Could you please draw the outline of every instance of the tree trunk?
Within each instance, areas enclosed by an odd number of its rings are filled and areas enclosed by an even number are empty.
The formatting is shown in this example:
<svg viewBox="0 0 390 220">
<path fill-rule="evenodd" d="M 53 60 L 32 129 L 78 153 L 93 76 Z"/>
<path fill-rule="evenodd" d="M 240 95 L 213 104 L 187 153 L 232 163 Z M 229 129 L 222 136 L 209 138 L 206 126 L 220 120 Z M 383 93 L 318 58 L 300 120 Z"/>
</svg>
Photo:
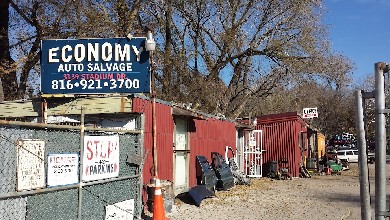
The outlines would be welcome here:
<svg viewBox="0 0 390 220">
<path fill-rule="evenodd" d="M 0 101 L 7 100 L 12 100 L 17 91 L 16 76 L 16 70 L 12 67 L 13 61 L 10 55 L 10 50 L 8 33 L 9 11 L 10 0 L 4 0 L 0 2 L 0 14 L 2 14 L 2 19 L 0 19 L 0 77 L 1 81 L 0 88 Z"/>
<path fill-rule="evenodd" d="M 171 99 L 173 95 L 174 94 L 171 94 L 172 89 L 171 88 L 172 77 L 171 73 L 172 69 L 172 60 L 171 56 L 172 56 L 171 52 L 172 44 L 172 29 L 171 31 L 172 25 L 172 4 L 171 0 L 166 1 L 166 6 L 167 8 L 165 14 L 166 21 L 165 26 L 165 37 L 164 60 L 164 65 L 163 70 L 164 74 L 164 78 L 162 82 L 162 92 L 165 96 L 166 99 Z"/>
</svg>

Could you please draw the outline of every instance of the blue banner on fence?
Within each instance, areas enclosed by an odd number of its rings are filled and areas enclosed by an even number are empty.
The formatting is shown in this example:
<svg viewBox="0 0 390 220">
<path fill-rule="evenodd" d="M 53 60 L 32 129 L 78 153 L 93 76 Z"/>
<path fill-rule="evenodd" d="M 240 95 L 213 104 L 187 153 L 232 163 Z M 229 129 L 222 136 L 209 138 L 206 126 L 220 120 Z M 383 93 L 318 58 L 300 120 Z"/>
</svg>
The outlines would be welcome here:
<svg viewBox="0 0 390 220">
<path fill-rule="evenodd" d="M 150 71 L 149 52 L 145 50 L 145 44 L 146 38 L 114 38 L 102 39 L 79 39 L 45 40 L 42 41 L 41 68 L 41 94 L 90 94 L 135 93 L 150 93 Z"/>
</svg>

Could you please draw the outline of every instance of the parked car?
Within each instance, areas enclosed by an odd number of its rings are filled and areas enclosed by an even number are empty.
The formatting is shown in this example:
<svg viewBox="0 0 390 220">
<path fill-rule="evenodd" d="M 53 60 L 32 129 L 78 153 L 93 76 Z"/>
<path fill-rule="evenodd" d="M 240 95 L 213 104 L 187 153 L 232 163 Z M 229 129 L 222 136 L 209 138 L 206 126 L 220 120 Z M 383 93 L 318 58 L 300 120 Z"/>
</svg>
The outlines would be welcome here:
<svg viewBox="0 0 390 220">
<path fill-rule="evenodd" d="M 351 149 L 347 149 L 345 150 L 341 150 L 337 151 L 337 155 L 338 159 L 343 160 L 347 160 L 349 162 L 358 162 L 358 150 Z"/>
</svg>

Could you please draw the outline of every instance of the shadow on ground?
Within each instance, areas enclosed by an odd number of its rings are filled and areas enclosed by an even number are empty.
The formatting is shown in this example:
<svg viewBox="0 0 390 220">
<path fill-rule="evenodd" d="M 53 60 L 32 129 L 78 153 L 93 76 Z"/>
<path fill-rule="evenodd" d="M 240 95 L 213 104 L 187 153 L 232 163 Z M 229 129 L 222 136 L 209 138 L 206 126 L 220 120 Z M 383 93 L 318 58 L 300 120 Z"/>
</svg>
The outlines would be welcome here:
<svg viewBox="0 0 390 220">
<path fill-rule="evenodd" d="M 195 201 L 194 200 L 189 193 L 184 193 L 177 195 L 175 199 L 175 202 L 180 202 L 191 205 L 196 205 Z"/>
</svg>

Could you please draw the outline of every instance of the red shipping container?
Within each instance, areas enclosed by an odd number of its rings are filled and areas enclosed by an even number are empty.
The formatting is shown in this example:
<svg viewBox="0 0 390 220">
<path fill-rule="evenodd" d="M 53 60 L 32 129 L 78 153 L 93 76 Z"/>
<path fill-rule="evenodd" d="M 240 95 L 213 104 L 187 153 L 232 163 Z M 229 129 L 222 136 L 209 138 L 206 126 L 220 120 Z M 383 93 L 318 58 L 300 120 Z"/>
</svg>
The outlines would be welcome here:
<svg viewBox="0 0 390 220">
<path fill-rule="evenodd" d="M 289 169 L 293 177 L 299 177 L 299 169 L 303 164 L 303 159 L 307 154 L 308 139 L 307 138 L 307 123 L 295 112 L 286 112 L 288 113 L 265 115 L 256 117 L 257 121 L 256 130 L 263 130 L 263 148 L 265 151 L 263 155 L 263 166 L 265 169 L 270 161 L 280 161 L 287 158 L 288 163 L 284 165 Z M 263 173 L 266 175 L 268 171 L 266 169 Z"/>
</svg>

